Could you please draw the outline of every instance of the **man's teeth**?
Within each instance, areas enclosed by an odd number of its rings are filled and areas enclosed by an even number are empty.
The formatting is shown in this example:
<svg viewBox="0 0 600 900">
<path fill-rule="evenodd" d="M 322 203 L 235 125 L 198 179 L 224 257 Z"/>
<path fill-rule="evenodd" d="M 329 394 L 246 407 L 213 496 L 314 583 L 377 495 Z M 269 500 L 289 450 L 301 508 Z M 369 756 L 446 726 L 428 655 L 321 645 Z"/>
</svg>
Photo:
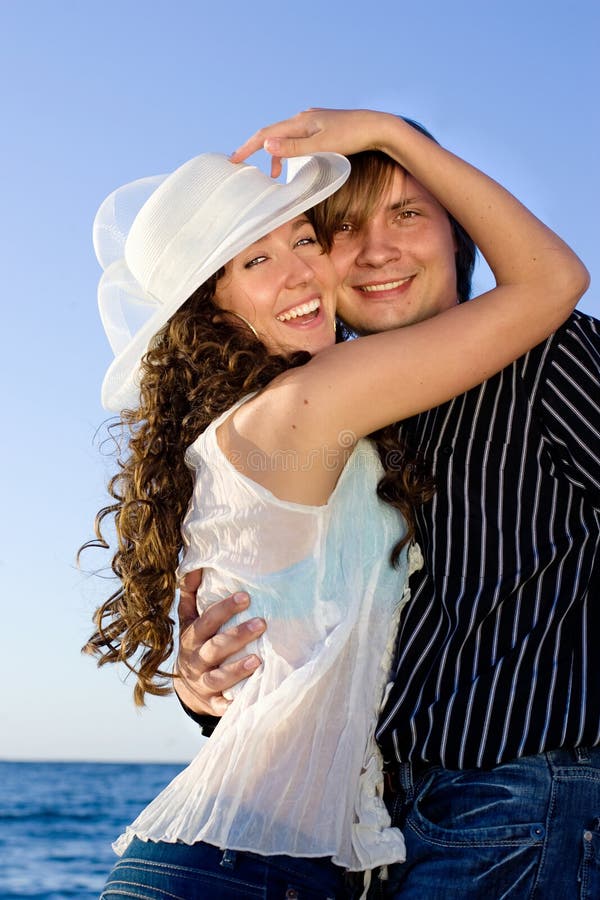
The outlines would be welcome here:
<svg viewBox="0 0 600 900">
<path fill-rule="evenodd" d="M 320 307 L 320 300 L 314 299 L 291 309 L 277 316 L 277 320 L 284 322 L 306 315 L 319 309 Z"/>
<path fill-rule="evenodd" d="M 367 285 L 360 286 L 360 290 L 364 292 L 374 292 L 390 290 L 397 288 L 410 280 L 410 275 L 409 277 L 395 281 L 391 281 L 383 284 Z"/>
</svg>

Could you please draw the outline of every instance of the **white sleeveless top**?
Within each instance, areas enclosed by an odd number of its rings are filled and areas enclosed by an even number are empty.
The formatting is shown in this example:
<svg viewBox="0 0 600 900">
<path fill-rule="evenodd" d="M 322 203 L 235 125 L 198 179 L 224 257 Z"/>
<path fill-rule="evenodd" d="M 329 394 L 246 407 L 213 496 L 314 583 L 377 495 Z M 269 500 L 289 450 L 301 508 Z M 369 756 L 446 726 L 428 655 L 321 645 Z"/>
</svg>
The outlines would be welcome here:
<svg viewBox="0 0 600 900">
<path fill-rule="evenodd" d="M 140 815 L 113 846 L 120 855 L 134 836 L 147 840 L 193 843 L 202 840 L 221 848 L 300 857 L 329 857 L 348 870 L 364 870 L 405 859 L 402 833 L 392 826 L 382 798 L 382 760 L 373 735 L 387 684 L 400 608 L 408 598 L 408 572 L 421 566 L 419 549 L 402 554 L 398 569 L 390 567 L 390 552 L 405 527 L 399 512 L 377 498 L 375 489 L 383 472 L 376 449 L 367 439 L 358 442 L 325 506 L 308 506 L 282 500 L 235 469 L 217 445 L 216 429 L 238 404 L 209 426 L 189 448 L 186 459 L 195 470 L 195 489 L 182 528 L 186 548 L 179 575 L 203 567 L 203 581 L 198 596 L 198 610 L 241 588 L 251 593 L 251 615 L 265 617 L 269 628 L 245 653 L 257 652 L 264 664 L 237 689 L 233 702 L 194 760 Z"/>
</svg>

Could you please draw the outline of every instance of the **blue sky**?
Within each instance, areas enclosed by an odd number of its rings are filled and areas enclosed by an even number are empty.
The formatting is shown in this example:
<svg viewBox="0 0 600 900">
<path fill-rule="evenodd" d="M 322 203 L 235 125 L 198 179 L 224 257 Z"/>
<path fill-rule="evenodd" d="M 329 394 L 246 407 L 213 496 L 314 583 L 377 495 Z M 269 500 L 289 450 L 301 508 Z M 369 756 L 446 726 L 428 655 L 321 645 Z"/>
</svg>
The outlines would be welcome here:
<svg viewBox="0 0 600 900">
<path fill-rule="evenodd" d="M 501 181 L 574 247 L 589 267 L 593 284 L 579 308 L 600 317 L 598 238 L 600 116 L 598 55 L 600 11 L 593 2 L 444 0 L 391 0 L 288 4 L 263 2 L 215 4 L 185 1 L 77 3 L 73 0 L 5 0 L 0 5 L 0 79 L 2 202 L 0 241 L 3 280 L 1 377 L 3 413 L 0 565 L 2 610 L 0 646 L 4 680 L 0 758 L 189 760 L 198 745 L 198 730 L 181 714 L 175 698 L 153 700 L 141 715 L 132 705 L 130 684 L 111 666 L 100 671 L 78 651 L 88 634 L 92 610 L 111 584 L 75 569 L 75 549 L 91 535 L 93 516 L 105 500 L 104 487 L 112 462 L 100 453 L 96 430 L 107 417 L 99 403 L 99 387 L 111 355 L 95 308 L 98 268 L 91 245 L 91 224 L 98 204 L 114 187 L 138 177 L 169 171 L 202 150 L 231 151 L 258 127 L 310 106 L 371 107 L 409 115 L 425 123 L 443 143 Z M 475 280 L 480 290 L 489 285 L 484 267 Z M 101 564 L 91 553 L 85 563 L 90 567 Z"/>
</svg>

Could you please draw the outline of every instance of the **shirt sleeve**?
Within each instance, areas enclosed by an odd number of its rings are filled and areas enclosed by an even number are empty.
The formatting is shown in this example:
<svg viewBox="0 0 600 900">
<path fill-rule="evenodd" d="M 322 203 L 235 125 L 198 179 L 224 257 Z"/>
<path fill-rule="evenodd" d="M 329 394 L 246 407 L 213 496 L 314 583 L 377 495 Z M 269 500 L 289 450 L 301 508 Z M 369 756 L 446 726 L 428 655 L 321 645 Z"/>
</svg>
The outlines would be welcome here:
<svg viewBox="0 0 600 900">
<path fill-rule="evenodd" d="M 595 508 L 600 509 L 600 321 L 576 312 L 554 336 L 543 369 L 538 398 L 545 433 L 552 445 L 552 456 L 564 475 L 571 483 L 584 490 Z"/>
<path fill-rule="evenodd" d="M 210 737 L 220 720 L 219 718 L 208 715 L 195 713 L 176 694 L 178 700 L 184 712 L 200 727 L 202 734 L 206 737 Z"/>
</svg>

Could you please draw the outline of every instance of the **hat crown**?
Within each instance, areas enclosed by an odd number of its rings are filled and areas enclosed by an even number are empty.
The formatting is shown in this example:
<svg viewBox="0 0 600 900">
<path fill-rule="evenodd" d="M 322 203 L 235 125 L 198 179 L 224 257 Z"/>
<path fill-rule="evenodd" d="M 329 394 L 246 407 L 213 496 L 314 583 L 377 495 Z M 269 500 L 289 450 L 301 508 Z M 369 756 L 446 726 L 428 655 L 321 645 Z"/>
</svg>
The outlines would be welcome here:
<svg viewBox="0 0 600 900">
<path fill-rule="evenodd" d="M 207 153 L 190 160 L 166 178 L 146 202 L 134 220 L 125 245 L 125 257 L 128 267 L 144 290 L 161 303 L 171 298 L 179 283 L 185 283 L 190 270 L 207 259 L 228 235 L 242 216 L 270 190 L 276 189 L 277 183 L 255 167 L 243 163 L 235 164 L 222 154 Z"/>
</svg>

